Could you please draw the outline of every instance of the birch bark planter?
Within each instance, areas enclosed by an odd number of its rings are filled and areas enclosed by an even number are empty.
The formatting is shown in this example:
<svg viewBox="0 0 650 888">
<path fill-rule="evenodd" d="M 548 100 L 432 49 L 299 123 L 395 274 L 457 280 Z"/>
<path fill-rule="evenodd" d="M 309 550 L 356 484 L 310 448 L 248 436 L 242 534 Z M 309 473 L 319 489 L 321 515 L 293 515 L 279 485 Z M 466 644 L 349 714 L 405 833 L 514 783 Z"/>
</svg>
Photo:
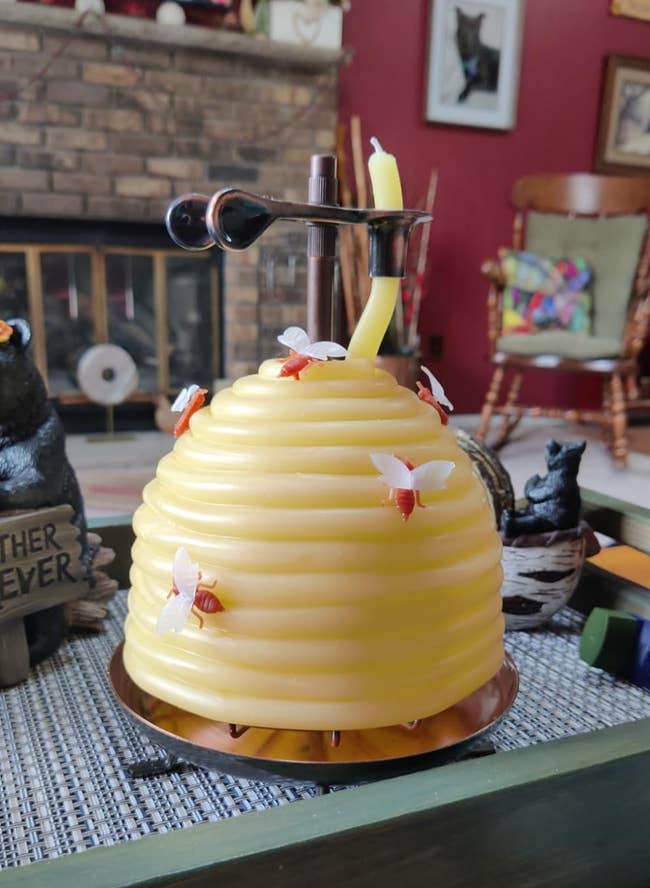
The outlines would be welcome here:
<svg viewBox="0 0 650 888">
<path fill-rule="evenodd" d="M 591 530 L 585 523 L 571 530 L 538 534 L 504 541 L 502 564 L 504 575 L 502 589 L 503 607 L 506 630 L 516 630 L 533 628 L 543 625 L 550 617 L 567 604 L 578 583 L 585 560 L 588 540 L 594 536 Z"/>
</svg>

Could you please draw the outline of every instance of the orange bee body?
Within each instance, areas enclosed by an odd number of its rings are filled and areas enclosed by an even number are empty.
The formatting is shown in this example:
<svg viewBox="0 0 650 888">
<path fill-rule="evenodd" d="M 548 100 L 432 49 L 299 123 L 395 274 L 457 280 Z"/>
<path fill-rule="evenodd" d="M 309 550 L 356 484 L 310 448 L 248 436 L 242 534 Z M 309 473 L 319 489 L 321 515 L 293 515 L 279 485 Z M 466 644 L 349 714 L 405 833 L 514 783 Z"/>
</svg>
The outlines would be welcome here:
<svg viewBox="0 0 650 888">
<path fill-rule="evenodd" d="M 396 489 L 394 498 L 396 506 L 402 517 L 402 520 L 406 522 L 413 512 L 416 504 L 418 507 L 425 508 L 424 504 L 420 500 L 420 496 L 419 491 L 415 491 L 406 489 Z"/>
<path fill-rule="evenodd" d="M 196 608 L 204 613 L 210 613 L 223 612 L 224 608 L 217 596 L 206 588 L 201 589 L 197 589 L 194 600 L 194 605 Z"/>
<path fill-rule="evenodd" d="M 420 382 L 417 382 L 417 386 L 418 390 L 417 395 L 421 401 L 428 404 L 438 412 L 442 424 L 446 426 L 448 423 L 448 415 L 444 409 L 434 397 L 431 391 L 423 386 Z"/>
<path fill-rule="evenodd" d="M 175 438 L 180 437 L 184 432 L 188 430 L 191 417 L 203 406 L 208 389 L 200 388 L 195 393 L 183 411 L 180 417 L 174 427 L 173 433 Z"/>
<path fill-rule="evenodd" d="M 389 492 L 388 501 L 394 500 L 396 506 L 402 517 L 402 520 L 406 522 L 413 512 L 416 505 L 422 508 L 425 507 L 420 498 L 420 492 L 416 490 L 397 488 L 391 488 Z M 413 470 L 414 466 L 409 460 L 401 460 L 409 470 Z"/>
<path fill-rule="evenodd" d="M 4 320 L 0 320 L 0 343 L 4 343 L 9 341 L 14 331 L 12 327 L 6 322 Z"/>
<path fill-rule="evenodd" d="M 208 614 L 223 612 L 225 609 L 218 597 L 211 591 L 217 584 L 216 580 L 211 584 L 206 584 L 200 585 L 201 575 L 199 572 L 199 583 L 196 588 L 192 607 L 192 611 L 199 621 L 199 627 L 203 629 L 203 620 L 198 611 Z M 168 597 L 181 594 L 175 583 L 174 583 Z"/>
<path fill-rule="evenodd" d="M 284 361 L 279 376 L 284 378 L 291 377 L 299 381 L 300 377 L 300 373 L 317 360 L 309 356 L 292 352 L 289 358 Z"/>
</svg>

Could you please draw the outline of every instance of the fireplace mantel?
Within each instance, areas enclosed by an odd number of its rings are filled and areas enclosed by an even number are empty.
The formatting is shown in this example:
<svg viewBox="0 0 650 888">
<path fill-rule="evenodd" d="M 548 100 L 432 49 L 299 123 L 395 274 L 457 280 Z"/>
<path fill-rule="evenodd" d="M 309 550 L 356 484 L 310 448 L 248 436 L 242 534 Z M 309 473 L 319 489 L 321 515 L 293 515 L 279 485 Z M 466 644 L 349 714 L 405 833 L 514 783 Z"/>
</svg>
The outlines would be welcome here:
<svg viewBox="0 0 650 888">
<path fill-rule="evenodd" d="M 104 37 L 108 34 L 114 38 L 142 43 L 157 44 L 182 49 L 193 49 L 222 55 L 235 56 L 310 70 L 324 70 L 337 66 L 345 56 L 343 52 L 277 42 L 258 36 L 251 36 L 232 31 L 192 26 L 166 26 L 145 18 L 107 14 L 101 18 L 95 15 L 87 15 L 82 25 L 82 33 Z M 54 31 L 67 32 L 76 31 L 80 15 L 76 10 L 34 3 L 0 3 L 0 24 L 34 26 Z"/>
</svg>

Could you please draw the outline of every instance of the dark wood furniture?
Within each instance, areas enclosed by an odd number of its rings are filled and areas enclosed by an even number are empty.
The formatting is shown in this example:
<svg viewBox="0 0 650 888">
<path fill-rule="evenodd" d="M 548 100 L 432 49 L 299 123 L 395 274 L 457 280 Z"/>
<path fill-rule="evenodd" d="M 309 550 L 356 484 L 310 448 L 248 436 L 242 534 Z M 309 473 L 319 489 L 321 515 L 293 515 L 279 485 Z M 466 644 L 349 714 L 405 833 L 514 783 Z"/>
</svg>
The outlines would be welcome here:
<svg viewBox="0 0 650 888">
<path fill-rule="evenodd" d="M 605 428 L 612 455 L 617 462 L 624 463 L 627 455 L 627 410 L 634 406 L 641 406 L 638 385 L 638 357 L 647 336 L 650 317 L 650 235 L 647 231 L 638 261 L 619 356 L 597 357 L 581 360 L 546 354 L 518 354 L 498 349 L 502 326 L 502 300 L 505 283 L 498 261 L 487 261 L 481 269 L 489 280 L 488 319 L 489 359 L 495 367 L 482 410 L 477 435 L 485 440 L 493 413 L 504 416 L 494 446 L 501 447 L 524 415 L 562 417 L 570 421 L 597 422 Z M 576 217 L 604 217 L 650 213 L 650 177 L 638 178 L 573 174 L 524 177 L 515 182 L 512 193 L 512 203 L 516 209 L 513 230 L 513 248 L 526 249 L 526 222 L 529 211 Z M 603 402 L 600 410 L 563 409 L 523 406 L 518 403 L 524 375 L 530 369 L 598 374 L 603 380 Z M 498 404 L 500 391 L 507 371 L 513 371 L 504 404 Z"/>
</svg>

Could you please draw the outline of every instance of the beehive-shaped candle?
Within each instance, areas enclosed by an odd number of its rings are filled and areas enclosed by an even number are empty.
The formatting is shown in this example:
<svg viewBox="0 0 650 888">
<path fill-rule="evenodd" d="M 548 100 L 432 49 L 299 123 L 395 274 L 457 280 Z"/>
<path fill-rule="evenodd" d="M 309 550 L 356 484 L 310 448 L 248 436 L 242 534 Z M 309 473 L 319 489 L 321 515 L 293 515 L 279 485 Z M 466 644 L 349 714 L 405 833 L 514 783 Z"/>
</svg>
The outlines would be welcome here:
<svg viewBox="0 0 650 888">
<path fill-rule="evenodd" d="M 226 723 L 296 729 L 333 730 L 368 728 L 413 721 L 441 711 L 475 691 L 498 671 L 504 658 L 502 639 L 500 544 L 484 489 L 439 413 L 365 358 L 313 362 L 295 378 L 280 376 L 282 361 L 266 360 L 257 374 L 241 378 L 191 418 L 190 427 L 161 461 L 133 522 L 136 534 L 124 654 L 125 669 L 140 688 L 183 709 Z M 404 520 L 371 457 L 388 453 L 417 467 L 431 460 L 452 461 L 455 465 L 441 489 L 421 492 L 408 520 Z M 180 632 L 157 633 L 157 623 L 172 590 L 174 558 L 183 547 L 201 571 L 200 588 L 211 588 L 224 610 L 191 612 Z"/>
</svg>

